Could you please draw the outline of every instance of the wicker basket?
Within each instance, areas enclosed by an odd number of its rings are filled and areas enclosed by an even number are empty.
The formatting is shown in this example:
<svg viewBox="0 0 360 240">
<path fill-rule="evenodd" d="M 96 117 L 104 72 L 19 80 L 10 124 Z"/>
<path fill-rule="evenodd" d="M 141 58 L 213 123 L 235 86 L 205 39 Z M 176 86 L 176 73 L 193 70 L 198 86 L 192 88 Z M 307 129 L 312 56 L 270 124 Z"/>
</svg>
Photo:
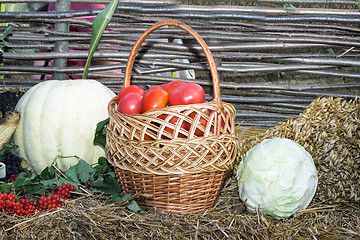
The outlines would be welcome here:
<svg viewBox="0 0 360 240">
<path fill-rule="evenodd" d="M 166 20 L 157 23 L 144 32 L 135 44 L 129 56 L 124 77 L 124 87 L 129 86 L 134 59 L 142 43 L 151 32 L 162 26 L 176 26 L 185 30 L 193 36 L 201 46 L 209 62 L 213 84 L 213 101 L 204 103 L 181 106 L 172 106 L 161 109 L 151 110 L 142 114 L 134 115 L 121 114 L 117 110 L 116 98 L 112 99 L 108 106 L 110 118 L 107 133 L 106 153 L 110 162 L 115 168 L 116 173 L 124 193 L 137 193 L 140 197 L 138 201 L 139 205 L 146 209 L 186 214 L 205 211 L 213 207 L 224 180 L 225 174 L 233 168 L 238 142 L 235 132 L 235 125 L 234 120 L 236 111 L 233 105 L 221 101 L 219 80 L 214 60 L 211 53 L 203 39 L 190 27 L 182 23 L 170 20 Z M 174 116 L 178 119 L 174 125 L 170 121 Z M 185 129 L 181 127 L 184 122 L 190 127 Z M 199 123 L 205 118 L 206 125 Z"/>
</svg>

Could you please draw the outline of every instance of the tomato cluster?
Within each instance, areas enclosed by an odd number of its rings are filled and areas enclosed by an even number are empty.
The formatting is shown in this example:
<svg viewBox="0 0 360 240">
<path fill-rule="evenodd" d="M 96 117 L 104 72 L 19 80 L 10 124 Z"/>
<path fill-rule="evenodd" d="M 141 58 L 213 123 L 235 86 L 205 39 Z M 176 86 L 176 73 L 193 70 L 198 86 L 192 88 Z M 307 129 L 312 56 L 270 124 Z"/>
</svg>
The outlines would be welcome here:
<svg viewBox="0 0 360 240">
<path fill-rule="evenodd" d="M 158 86 L 153 86 L 146 91 L 137 85 L 131 85 L 122 89 L 117 96 L 118 110 L 120 113 L 127 114 L 140 114 L 152 109 L 160 109 L 168 106 L 195 104 L 204 102 L 205 92 L 203 88 L 198 83 L 188 83 L 178 80 Z M 162 115 L 161 118 L 168 121 L 176 126 L 179 118 L 174 116 L 169 119 L 167 115 Z M 181 128 L 189 131 L 191 127 L 190 123 L 183 121 L 181 125 Z M 201 117 L 198 120 L 199 125 L 206 126 L 207 120 Z M 203 136 L 203 131 L 198 128 L 194 131 L 195 136 Z M 167 126 L 164 130 L 173 135 L 174 130 Z M 197 115 L 194 111 L 193 113 L 189 114 L 189 117 L 195 119 Z M 180 132 L 177 137 L 182 138 L 187 137 Z M 151 140 L 151 138 L 146 135 L 144 140 Z"/>
<path fill-rule="evenodd" d="M 165 107 L 168 105 L 172 106 L 177 105 L 185 105 L 189 104 L 202 103 L 205 97 L 205 91 L 199 84 L 195 83 L 188 83 L 178 80 L 158 86 L 154 86 L 150 88 L 146 91 L 139 86 L 135 85 L 131 85 L 122 89 L 119 93 L 117 97 L 118 109 L 119 112 L 125 114 L 140 114 L 152 109 L 160 109 Z"/>
</svg>

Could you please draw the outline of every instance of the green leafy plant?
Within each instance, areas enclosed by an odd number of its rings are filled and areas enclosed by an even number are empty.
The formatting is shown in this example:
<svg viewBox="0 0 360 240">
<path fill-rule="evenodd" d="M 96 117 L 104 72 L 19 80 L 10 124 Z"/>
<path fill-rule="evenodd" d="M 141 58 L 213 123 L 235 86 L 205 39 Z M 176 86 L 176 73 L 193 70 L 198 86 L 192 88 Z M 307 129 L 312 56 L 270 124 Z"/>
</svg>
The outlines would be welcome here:
<svg viewBox="0 0 360 240">
<path fill-rule="evenodd" d="M 98 145 L 104 148 L 105 148 L 106 140 L 106 128 L 109 122 L 109 118 L 106 119 L 98 123 L 96 128 L 95 133 L 94 142 L 93 140 L 94 145 Z"/>
<path fill-rule="evenodd" d="M 4 65 L 3 64 L 2 56 L 4 51 L 3 49 L 7 44 L 8 46 L 8 42 L 4 40 L 9 34 L 12 30 L 13 28 L 12 24 L 11 26 L 10 24 L 5 30 L 3 33 L 2 39 L 0 41 L 0 45 L 2 45 L 2 48 L 0 48 L 0 65 Z M 0 79 L 4 78 L 3 77 L 1 74 Z"/>
<path fill-rule="evenodd" d="M 0 153 L 3 153 L 5 151 L 10 151 L 16 153 L 18 153 L 18 146 L 12 143 L 5 143 L 2 148 L 1 150 L 0 148 Z M 0 155 L 0 161 L 2 157 L 4 157 Z"/>
<path fill-rule="evenodd" d="M 115 172 L 105 157 L 100 157 L 95 165 L 91 165 L 82 159 L 76 156 L 57 156 L 49 167 L 46 167 L 40 174 L 29 176 L 29 173 L 20 173 L 17 179 L 11 183 L 0 182 L 0 193 L 8 193 L 38 195 L 42 196 L 58 187 L 66 184 L 70 184 L 76 187 L 76 192 L 85 192 L 91 194 L 101 193 L 110 196 L 115 202 L 125 202 L 127 208 L 135 212 L 141 212 L 143 211 L 134 199 L 136 197 L 131 194 L 122 194 L 120 185 L 116 178 Z M 105 148 L 106 130 L 109 118 L 97 123 L 97 127 L 95 132 L 94 143 L 99 145 Z M 74 158 L 74 157 L 78 159 L 78 163 L 72 166 L 65 172 L 60 169 L 57 164 L 59 159 Z M 18 146 L 11 144 L 6 145 L 6 149 L 16 150 Z"/>
<path fill-rule="evenodd" d="M 8 35 L 10 34 L 13 29 L 13 25 L 8 25 L 6 29 L 4 30 L 2 38 L 0 41 L 0 43 L 2 46 L 3 47 L 7 46 L 8 44 L 9 43 L 5 40 Z M 4 51 L 1 47 L 0 50 L 2 52 Z"/>
<path fill-rule="evenodd" d="M 131 210 L 137 212 L 142 210 L 134 200 L 131 194 L 124 195 L 120 193 L 121 187 L 118 181 L 116 180 L 114 171 L 108 164 L 106 158 L 100 157 L 97 164 L 93 166 L 89 165 L 86 161 L 79 159 L 78 163 L 72 166 L 68 171 L 64 172 L 58 168 L 56 163 L 59 158 L 69 158 L 75 156 L 56 156 L 52 165 L 44 169 L 39 175 L 29 176 L 24 173 L 19 174 L 18 178 L 13 183 L 7 183 L 3 182 L 0 186 L 0 193 L 8 193 L 13 192 L 16 194 L 21 193 L 25 194 L 38 195 L 42 196 L 61 185 L 70 184 L 76 187 L 76 192 L 86 192 L 90 191 L 94 193 L 102 193 L 111 197 L 114 201 L 121 202 L 127 202 L 127 207 Z"/>
<path fill-rule="evenodd" d="M 114 0 L 98 14 L 94 20 L 92 25 L 92 29 L 90 47 L 88 56 L 84 70 L 82 78 L 85 79 L 87 78 L 89 67 L 93 56 L 103 33 L 111 19 L 115 10 L 117 5 L 118 5 L 119 0 Z"/>
<path fill-rule="evenodd" d="M 5 47 L 8 43 L 8 42 L 4 40 L 10 33 L 13 29 L 13 25 L 8 25 L 3 34 L 3 38 L 2 42 Z"/>
</svg>

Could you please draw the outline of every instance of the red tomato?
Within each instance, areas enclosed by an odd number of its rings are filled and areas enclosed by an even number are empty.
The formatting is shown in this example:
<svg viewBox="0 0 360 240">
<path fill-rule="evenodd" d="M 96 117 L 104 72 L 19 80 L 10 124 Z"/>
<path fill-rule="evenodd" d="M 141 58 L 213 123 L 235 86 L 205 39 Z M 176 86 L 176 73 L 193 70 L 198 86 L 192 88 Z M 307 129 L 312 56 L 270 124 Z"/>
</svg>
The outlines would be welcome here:
<svg viewBox="0 0 360 240">
<path fill-rule="evenodd" d="M 122 98 L 121 99 L 118 104 L 118 110 L 120 113 L 127 114 L 140 114 L 141 106 L 141 104 L 143 96 L 137 93 L 129 93 Z"/>
<path fill-rule="evenodd" d="M 178 117 L 174 116 L 168 121 L 171 123 L 175 125 L 176 125 L 179 119 Z M 181 125 L 181 128 L 184 129 L 188 129 L 188 123 L 185 121 L 183 121 Z M 170 133 L 171 134 L 173 134 L 174 130 L 173 128 L 169 127 L 165 127 L 164 131 L 166 131 Z M 177 137 L 181 138 L 185 138 L 185 135 L 181 133 L 179 133 Z M 163 119 L 166 119 L 167 115 L 165 115 L 164 114 Z M 167 138 L 166 136 L 165 138 Z"/>
<path fill-rule="evenodd" d="M 166 91 L 161 88 L 154 88 L 154 89 L 146 91 L 143 97 L 141 105 L 141 113 L 143 113 L 149 110 L 154 109 L 160 109 L 166 107 L 166 105 L 168 101 L 168 95 Z"/>
<path fill-rule="evenodd" d="M 224 128 L 225 127 L 225 123 L 224 119 L 221 119 L 221 127 Z M 225 115 L 225 120 L 226 118 L 228 114 L 228 113 L 224 111 Z"/>
<path fill-rule="evenodd" d="M 204 101 L 205 95 L 204 89 L 198 84 L 196 83 L 184 83 L 173 90 L 169 96 L 169 102 L 170 106 L 177 105 L 185 105 L 190 104 L 201 103 Z"/>
<path fill-rule="evenodd" d="M 225 122 L 223 118 L 221 118 L 221 128 L 223 129 L 225 126 Z M 209 116 L 211 114 L 212 110 L 207 110 L 205 111 Z M 228 114 L 228 113 L 224 111 L 225 117 L 225 121 L 226 119 L 226 118 Z M 213 131 L 213 126 L 211 129 L 212 133 Z"/>
<path fill-rule="evenodd" d="M 151 87 L 146 91 L 148 91 L 156 89 L 163 89 L 163 87 L 159 85 L 156 85 Z"/>
<path fill-rule="evenodd" d="M 137 93 L 141 95 L 144 95 L 145 91 L 140 86 L 134 85 L 130 85 L 130 86 L 123 88 L 119 93 L 117 97 L 117 102 L 118 104 L 120 100 L 126 95 L 130 93 Z"/>
<path fill-rule="evenodd" d="M 147 134 L 144 135 L 144 140 L 155 140 Z M 136 133 L 140 135 L 140 131 L 138 130 L 136 130 Z M 152 132 L 154 131 L 151 130 L 147 130 Z"/>
<path fill-rule="evenodd" d="M 204 128 L 204 130 L 206 126 L 208 121 L 205 118 L 201 117 L 200 118 L 198 122 L 200 126 L 201 124 Z M 204 135 L 204 131 L 203 131 L 198 128 L 197 127 L 194 133 L 195 136 L 202 137 Z M 189 117 L 193 119 L 197 116 L 196 112 L 194 112 L 190 114 L 189 113 Z M 190 132 L 190 129 L 191 125 L 189 124 L 188 129 Z M 209 115 L 209 114 L 207 111 L 206 113 Z"/>
<path fill-rule="evenodd" d="M 170 83 L 164 84 L 162 85 L 163 89 L 168 92 L 169 96 L 171 92 L 177 87 L 185 83 L 186 82 L 179 80 L 175 80 L 177 81 L 168 82 Z"/>
</svg>

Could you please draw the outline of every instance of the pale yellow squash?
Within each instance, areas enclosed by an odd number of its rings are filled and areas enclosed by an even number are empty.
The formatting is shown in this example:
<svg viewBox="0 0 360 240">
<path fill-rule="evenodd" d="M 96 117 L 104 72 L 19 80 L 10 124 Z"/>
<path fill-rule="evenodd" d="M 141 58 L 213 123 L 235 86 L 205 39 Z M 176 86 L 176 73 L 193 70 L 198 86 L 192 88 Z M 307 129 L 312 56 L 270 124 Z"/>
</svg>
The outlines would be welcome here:
<svg viewBox="0 0 360 240">
<path fill-rule="evenodd" d="M 16 110 L 20 112 L 21 119 L 14 134 L 14 143 L 19 146 L 20 154 L 29 164 L 35 173 L 40 173 L 43 169 L 51 164 L 56 156 L 72 156 L 76 155 L 91 164 L 96 162 L 100 156 L 105 156 L 105 152 L 101 147 L 93 145 L 94 133 L 98 122 L 108 118 L 107 106 L 109 102 L 116 94 L 99 82 L 94 80 L 50 80 L 38 84 L 29 89 L 22 97 L 16 106 Z M 76 164 L 78 160 L 73 157 L 71 158 L 60 158 L 57 163 L 62 170 L 67 170 L 70 166 Z"/>
</svg>

